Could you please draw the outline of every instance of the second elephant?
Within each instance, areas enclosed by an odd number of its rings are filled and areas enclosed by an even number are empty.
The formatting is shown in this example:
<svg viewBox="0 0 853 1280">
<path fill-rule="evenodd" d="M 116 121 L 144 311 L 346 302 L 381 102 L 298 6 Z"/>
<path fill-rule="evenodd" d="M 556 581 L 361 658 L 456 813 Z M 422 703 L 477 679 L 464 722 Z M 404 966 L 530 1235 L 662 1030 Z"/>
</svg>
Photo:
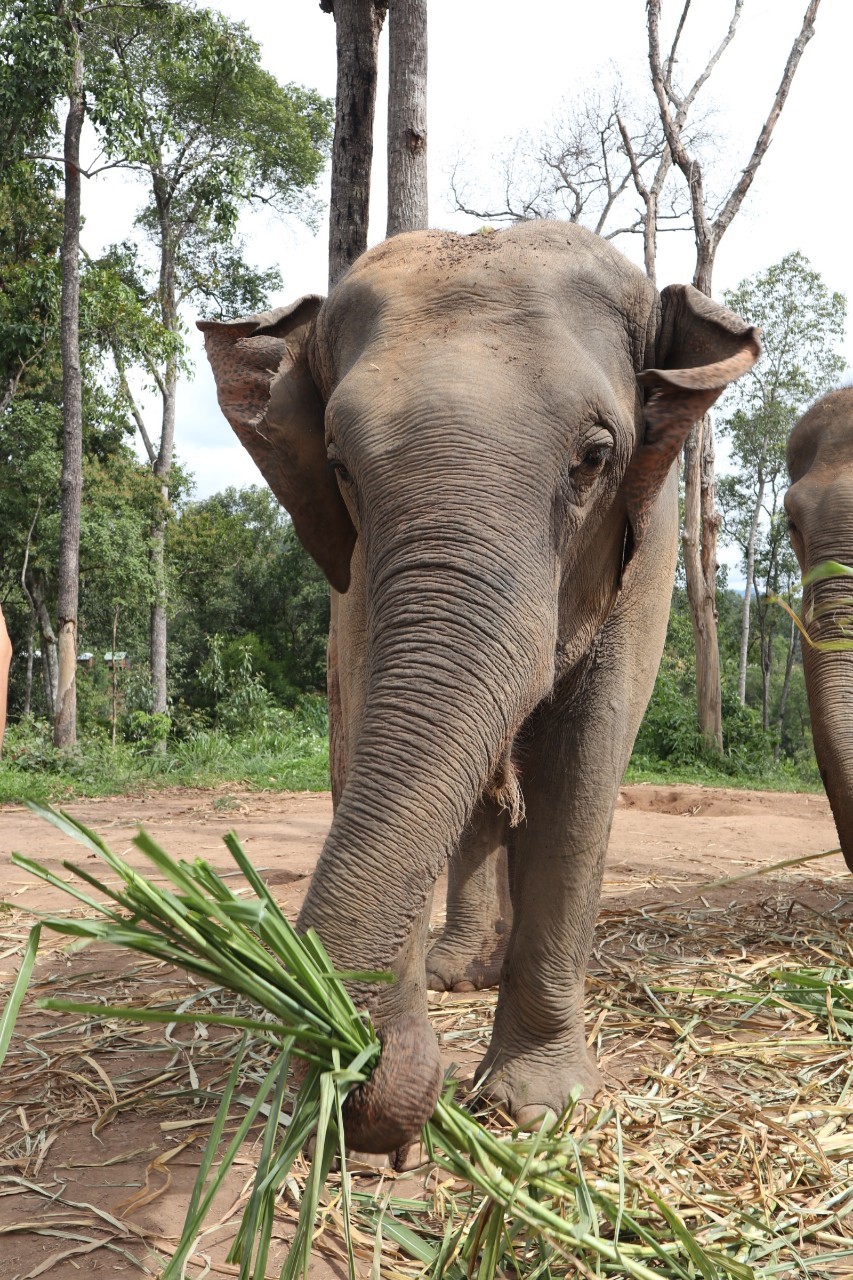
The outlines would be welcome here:
<svg viewBox="0 0 853 1280">
<path fill-rule="evenodd" d="M 826 649 L 803 643 L 803 660 L 815 753 L 837 827 L 841 848 L 849 868 L 853 870 L 853 647 L 853 584 L 849 576 L 823 578 L 803 590 L 803 612 L 811 639 Z M 820 564 L 833 561 L 853 566 L 853 388 L 847 387 L 824 396 L 801 418 L 788 439 L 787 460 L 791 484 L 785 496 L 792 545 L 804 576 Z"/>
</svg>

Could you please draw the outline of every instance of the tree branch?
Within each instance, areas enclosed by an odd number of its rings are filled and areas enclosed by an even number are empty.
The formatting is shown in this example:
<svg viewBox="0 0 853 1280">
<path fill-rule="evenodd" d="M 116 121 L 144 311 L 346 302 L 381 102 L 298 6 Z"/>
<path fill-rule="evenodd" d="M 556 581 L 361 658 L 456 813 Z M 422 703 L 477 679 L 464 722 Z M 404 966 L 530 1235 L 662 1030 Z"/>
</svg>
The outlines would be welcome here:
<svg viewBox="0 0 853 1280">
<path fill-rule="evenodd" d="M 727 32 L 717 49 L 711 56 L 708 62 L 681 103 L 677 104 L 679 108 L 679 114 L 683 113 L 682 124 L 688 111 L 700 90 L 711 74 L 724 52 L 735 36 L 737 26 L 740 18 L 744 0 L 735 0 L 734 8 Z"/>
<path fill-rule="evenodd" d="M 87 178 L 95 177 L 106 171 L 118 168 L 135 168 L 140 167 L 125 157 L 119 160 L 88 169 L 81 166 L 74 166 L 80 175 Z M 26 153 L 26 160 L 36 160 L 61 165 L 65 163 L 63 157 L 48 154 L 34 153 Z"/>
<path fill-rule="evenodd" d="M 680 17 L 667 61 L 665 77 L 668 84 L 672 84 L 672 73 L 675 62 L 675 57 L 678 45 L 688 14 L 690 8 L 691 0 L 685 0 L 684 6 Z"/>
<path fill-rule="evenodd" d="M 9 378 L 6 389 L 0 397 L 0 415 L 4 412 L 13 401 L 22 377 L 26 370 L 46 349 L 46 344 L 42 344 L 26 361 L 21 361 L 19 370 Z"/>
<path fill-rule="evenodd" d="M 638 194 L 647 204 L 650 195 L 642 177 L 628 130 L 619 112 L 616 112 L 616 121 L 630 166 L 630 171 Z"/>
<path fill-rule="evenodd" d="M 138 429 L 151 464 L 155 464 L 157 457 L 157 451 L 154 447 L 148 432 L 141 412 L 130 389 L 126 375 L 124 364 L 114 346 L 113 353 L 121 389 L 127 400 Z"/>
<path fill-rule="evenodd" d="M 701 166 L 688 153 L 683 143 L 682 134 L 683 121 L 680 109 L 674 121 L 670 113 L 668 93 L 661 62 L 659 25 L 660 21 L 661 0 L 648 0 L 648 29 L 649 63 L 653 89 L 658 102 L 660 118 L 671 154 L 686 179 L 690 196 L 697 240 L 707 245 L 713 240 L 713 230 L 706 214 Z M 703 74 L 706 80 L 715 59 L 719 54 L 719 49 L 709 62 Z M 739 10 L 742 0 L 736 0 L 736 14 Z"/>
<path fill-rule="evenodd" d="M 726 201 L 714 224 L 715 236 L 719 240 L 738 211 L 751 185 L 760 164 L 769 146 L 773 131 L 783 108 L 801 57 L 806 45 L 814 34 L 814 25 L 820 0 L 810 0 L 803 18 L 800 30 L 792 46 L 781 81 L 768 116 L 760 132 L 748 164 L 743 171 L 739 181 Z"/>
<path fill-rule="evenodd" d="M 35 616 L 36 610 L 35 603 L 27 585 L 26 578 L 29 559 L 31 540 L 38 517 L 42 501 L 40 496 L 37 501 L 37 507 L 27 535 L 20 581 L 23 590 L 28 600 L 33 616 Z"/>
<path fill-rule="evenodd" d="M 150 356 L 146 353 L 143 357 L 146 367 L 153 378 L 161 395 L 166 395 L 166 385 L 159 371 Z"/>
</svg>

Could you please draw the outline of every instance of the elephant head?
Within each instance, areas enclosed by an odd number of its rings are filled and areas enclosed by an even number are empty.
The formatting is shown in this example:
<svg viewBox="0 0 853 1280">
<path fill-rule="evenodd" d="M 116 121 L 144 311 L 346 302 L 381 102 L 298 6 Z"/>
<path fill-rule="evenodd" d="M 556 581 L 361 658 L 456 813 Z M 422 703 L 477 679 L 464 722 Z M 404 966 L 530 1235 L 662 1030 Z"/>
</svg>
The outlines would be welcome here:
<svg viewBox="0 0 853 1280">
<path fill-rule="evenodd" d="M 791 485 L 785 496 L 792 545 L 803 574 L 827 560 L 853 565 L 853 388 L 845 388 L 823 397 L 802 418 L 788 437 L 787 462 Z M 848 866 L 853 870 L 853 650 L 825 650 L 803 643 L 803 658 L 815 753 L 838 830 L 841 847 Z M 853 643 L 851 632 L 853 584 L 848 576 L 823 579 L 804 589 L 803 607 L 812 641 Z"/>
<path fill-rule="evenodd" d="M 416 919 L 479 797 L 494 779 L 513 778 L 510 753 L 516 734 L 592 643 L 628 575 L 639 572 L 661 490 L 677 502 L 667 478 L 689 427 L 760 351 L 756 331 L 688 286 L 668 287 L 663 294 L 604 240 L 568 224 L 540 223 L 484 236 L 426 232 L 397 236 L 359 259 L 324 302 L 311 297 L 283 310 L 223 324 L 201 323 L 224 412 L 293 519 L 295 530 L 338 592 L 361 593 L 365 620 L 357 656 L 364 673 L 357 734 L 344 788 L 299 921 L 316 927 L 336 963 L 346 969 L 393 968 L 399 979 L 380 996 L 364 991 L 386 1033 L 382 1095 L 360 1109 L 368 1118 L 357 1144 L 385 1149 L 416 1131 L 431 1112 L 440 1076 L 417 974 Z"/>
</svg>

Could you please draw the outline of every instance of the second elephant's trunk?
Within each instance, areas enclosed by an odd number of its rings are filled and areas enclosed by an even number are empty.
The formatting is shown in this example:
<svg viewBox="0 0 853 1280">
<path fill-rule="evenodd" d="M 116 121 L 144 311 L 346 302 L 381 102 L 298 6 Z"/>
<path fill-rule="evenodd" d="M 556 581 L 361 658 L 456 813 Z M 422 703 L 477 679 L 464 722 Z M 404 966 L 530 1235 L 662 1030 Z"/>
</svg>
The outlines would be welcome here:
<svg viewBox="0 0 853 1280">
<path fill-rule="evenodd" d="M 803 645 L 803 655 L 815 753 L 836 824 L 841 848 L 849 868 L 853 871 L 853 651 L 825 652 Z M 846 602 L 851 596 L 849 583 L 843 580 L 831 580 L 817 585 L 806 598 L 807 607 L 814 610 L 817 620 L 809 627 L 812 638 L 819 641 L 851 640 L 849 625 L 853 610 Z"/>
</svg>

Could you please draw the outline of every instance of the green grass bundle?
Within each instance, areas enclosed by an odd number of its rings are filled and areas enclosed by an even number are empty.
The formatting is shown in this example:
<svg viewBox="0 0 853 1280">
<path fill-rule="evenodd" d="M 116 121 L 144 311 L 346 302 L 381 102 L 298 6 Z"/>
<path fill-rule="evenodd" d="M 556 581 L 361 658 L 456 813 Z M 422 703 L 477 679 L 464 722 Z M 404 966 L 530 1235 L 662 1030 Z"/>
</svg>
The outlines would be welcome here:
<svg viewBox="0 0 853 1280">
<path fill-rule="evenodd" d="M 313 1137 L 314 1155 L 301 1203 L 295 1238 L 280 1275 L 285 1280 L 306 1272 L 323 1188 L 335 1159 L 340 1161 L 343 1225 L 351 1276 L 355 1275 L 352 1229 L 353 1195 L 347 1172 L 343 1104 L 349 1091 L 370 1076 L 382 1049 L 368 1016 L 354 1008 L 343 981 L 379 981 L 388 975 L 336 973 L 316 933 L 296 934 L 232 833 L 224 840 L 252 896 L 237 895 L 205 860 L 175 861 L 142 830 L 134 843 L 167 882 L 163 888 L 133 869 L 90 830 L 66 814 L 33 806 L 45 819 L 98 855 L 119 881 L 118 888 L 104 883 L 83 868 L 63 862 L 82 884 L 67 883 L 34 860 L 15 853 L 12 862 L 76 899 L 89 914 L 76 918 L 42 917 L 43 926 L 80 939 L 117 944 L 190 971 L 258 1006 L 256 1016 L 113 1007 L 50 999 L 41 1006 L 103 1018 L 121 1017 L 146 1022 L 200 1022 L 243 1029 L 244 1037 L 226 1084 L 190 1200 L 181 1241 L 162 1274 L 162 1280 L 181 1280 L 215 1195 L 252 1128 L 264 1120 L 253 1186 L 229 1259 L 239 1266 L 240 1280 L 262 1280 L 266 1276 L 276 1207 L 294 1161 Z M 618 1187 L 597 1185 L 584 1172 L 581 1143 L 566 1130 L 571 1108 L 553 1130 L 499 1138 L 453 1100 L 450 1082 L 422 1134 L 431 1161 L 471 1188 L 470 1208 L 460 1224 L 451 1218 L 440 1247 L 419 1247 L 416 1235 L 377 1217 L 372 1224 L 426 1264 L 424 1273 L 437 1278 L 492 1277 L 501 1270 L 534 1277 L 576 1272 L 651 1280 L 656 1276 L 751 1279 L 752 1269 L 734 1258 L 739 1241 L 720 1238 L 712 1251 L 702 1246 L 658 1195 L 621 1175 Z M 250 1036 L 272 1042 L 279 1052 L 224 1152 L 217 1158 Z M 39 939 L 35 926 L 0 1029 L 0 1060 L 33 965 Z M 284 1115 L 289 1068 L 294 1057 L 304 1061 L 304 1076 L 287 1124 Z"/>
<path fill-rule="evenodd" d="M 804 643 L 817 652 L 843 652 L 853 650 L 853 596 L 837 597 L 821 605 L 811 605 L 800 619 L 787 602 L 777 595 L 771 595 L 766 598 L 772 603 L 779 605 L 791 618 L 799 631 Z M 820 582 L 841 577 L 853 577 L 853 567 L 834 561 L 824 561 L 812 567 L 802 578 L 801 585 L 803 589 Z M 809 629 L 826 617 L 831 617 L 834 629 L 842 633 L 840 638 L 828 640 L 814 640 Z"/>
</svg>

